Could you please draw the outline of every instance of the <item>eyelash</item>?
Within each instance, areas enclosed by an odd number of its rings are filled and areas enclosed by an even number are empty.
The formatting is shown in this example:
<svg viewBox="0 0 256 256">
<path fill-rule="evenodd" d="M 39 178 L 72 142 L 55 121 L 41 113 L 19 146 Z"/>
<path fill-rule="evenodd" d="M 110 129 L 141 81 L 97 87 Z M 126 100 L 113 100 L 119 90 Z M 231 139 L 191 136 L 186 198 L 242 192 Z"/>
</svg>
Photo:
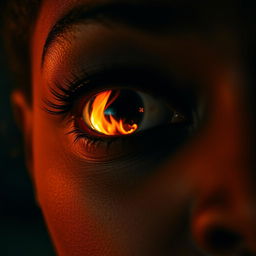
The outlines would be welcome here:
<svg viewBox="0 0 256 256">
<path fill-rule="evenodd" d="M 63 116 L 67 118 L 67 124 L 72 124 L 72 127 L 70 131 L 65 134 L 68 135 L 74 135 L 74 143 L 81 139 L 84 139 L 91 143 L 103 142 L 103 139 L 100 137 L 91 136 L 90 134 L 83 131 L 76 126 L 76 119 L 79 118 L 75 115 L 69 114 L 77 98 L 82 95 L 85 88 L 87 89 L 92 86 L 88 73 L 81 77 L 86 77 L 83 79 L 81 79 L 74 74 L 71 75 L 72 79 L 70 80 L 65 80 L 63 84 L 56 83 L 54 88 L 51 87 L 50 90 L 51 96 L 59 103 L 54 103 L 50 100 L 46 99 L 43 100 L 45 106 L 43 109 L 48 113 L 52 115 Z"/>
<path fill-rule="evenodd" d="M 49 100 L 45 99 L 44 102 L 47 106 L 45 109 L 48 113 L 56 115 L 63 115 L 69 112 L 75 100 L 80 96 L 84 94 L 87 95 L 91 92 L 94 92 L 101 89 L 107 89 L 103 85 L 110 84 L 115 85 L 115 84 L 129 87 L 133 87 L 134 89 L 139 89 L 134 87 L 134 83 L 138 82 L 137 83 L 141 85 L 142 82 L 138 81 L 128 81 L 128 77 L 135 71 L 136 80 L 140 80 L 138 78 L 139 73 L 150 72 L 143 69 L 136 69 L 130 70 L 123 68 L 119 67 L 118 69 L 113 68 L 109 68 L 93 71 L 89 73 L 84 71 L 80 77 L 79 77 L 74 74 L 71 74 L 71 79 L 64 80 L 64 83 L 55 83 L 55 88 L 50 88 L 51 94 L 56 101 L 61 104 L 56 104 Z"/>
<path fill-rule="evenodd" d="M 74 74 L 71 74 L 71 79 L 65 80 L 63 84 L 57 83 L 55 84 L 55 88 L 50 87 L 50 93 L 54 100 L 59 103 L 54 103 L 50 100 L 46 99 L 43 100 L 45 106 L 44 109 L 48 114 L 67 117 L 67 122 L 72 124 L 71 132 L 70 130 L 67 134 L 74 135 L 74 143 L 81 139 L 85 139 L 88 144 L 93 144 L 106 142 L 107 147 L 118 138 L 114 137 L 92 136 L 88 129 L 88 132 L 82 131 L 76 123 L 78 116 L 70 114 L 71 111 L 76 100 L 83 95 L 87 95 L 91 92 L 94 92 L 101 89 L 106 89 L 105 85 L 109 83 L 114 84 L 120 83 L 125 84 L 125 81 L 119 81 L 115 76 L 120 73 L 115 69 L 107 69 L 101 68 L 101 71 L 96 71 L 91 73 L 85 72 L 81 75 L 82 79 Z M 122 71 L 128 71 L 128 68 L 123 69 L 122 67 Z M 117 139 L 125 139 L 121 137 Z M 123 79 L 122 75 L 119 77 Z"/>
<path fill-rule="evenodd" d="M 45 99 L 42 101 L 45 103 L 46 107 L 44 107 L 44 110 L 50 114 L 55 115 L 64 115 L 68 113 L 72 107 L 74 101 L 80 93 L 80 89 L 86 86 L 89 80 L 82 80 L 80 81 L 73 73 L 72 75 L 73 79 L 71 80 L 65 80 L 63 84 L 56 83 L 54 88 L 51 87 L 50 90 L 51 96 L 60 104 L 53 103 L 51 100 Z"/>
<path fill-rule="evenodd" d="M 112 88 L 116 85 L 120 87 L 120 83 L 124 87 L 140 90 L 147 91 L 150 93 L 159 94 L 163 99 L 165 95 L 169 95 L 164 92 L 159 92 L 159 83 L 162 84 L 162 90 L 169 90 L 170 85 L 170 81 L 164 77 L 159 75 L 152 75 L 157 73 L 155 70 L 153 71 L 147 68 L 136 68 L 122 67 L 118 67 L 104 68 L 89 73 L 87 72 L 82 72 L 82 75 L 78 77 L 77 75 L 71 73 L 71 79 L 64 80 L 64 83 L 56 83 L 54 88 L 50 88 L 51 97 L 58 103 L 55 103 L 48 99 L 44 99 L 44 110 L 51 115 L 63 116 L 62 117 L 67 118 L 67 122 L 72 124 L 72 129 L 67 134 L 74 135 L 74 143 L 81 139 L 85 139 L 88 144 L 96 144 L 105 142 L 107 146 L 108 146 L 117 139 L 125 140 L 125 137 L 135 136 L 134 135 L 117 137 L 93 136 L 88 128 L 88 132 L 81 130 L 77 124 L 77 118 L 81 117 L 72 111 L 76 102 L 82 96 L 88 97 L 88 95 L 92 95 L 101 90 L 106 90 L 110 83 Z M 176 92 L 174 94 L 175 101 L 179 101 L 176 96 L 178 96 Z M 175 91 L 172 87 L 170 95 Z M 134 86 L 138 84 L 139 88 Z"/>
</svg>

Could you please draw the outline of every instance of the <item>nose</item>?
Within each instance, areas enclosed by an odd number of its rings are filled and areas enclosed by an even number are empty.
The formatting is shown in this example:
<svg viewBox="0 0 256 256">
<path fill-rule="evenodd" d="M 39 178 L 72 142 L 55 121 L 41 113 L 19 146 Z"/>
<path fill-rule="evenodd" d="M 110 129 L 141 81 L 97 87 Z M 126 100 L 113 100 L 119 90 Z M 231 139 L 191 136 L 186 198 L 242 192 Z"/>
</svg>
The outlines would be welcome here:
<svg viewBox="0 0 256 256">
<path fill-rule="evenodd" d="M 248 123 L 250 118 L 246 116 L 245 105 L 241 98 L 243 98 L 240 90 L 236 91 L 225 85 L 215 91 L 214 99 L 214 106 L 211 113 L 211 121 L 209 121 L 207 130 L 202 137 L 201 143 L 198 147 L 197 152 L 199 165 L 195 175 L 198 183 L 191 223 L 193 238 L 197 246 L 202 250 L 211 255 L 256 255 L 256 217 L 255 204 L 256 194 L 254 188 L 255 180 L 253 180 L 253 176 L 252 149 L 250 139 L 251 132 Z"/>
<path fill-rule="evenodd" d="M 255 229 L 255 225 L 253 228 L 253 220 L 249 221 L 250 217 L 251 216 L 239 215 L 233 211 L 233 216 L 231 216 L 232 212 L 231 210 L 229 215 L 226 210 L 222 210 L 217 208 L 207 209 L 200 214 L 194 217 L 193 228 L 193 234 L 198 247 L 204 251 L 211 255 L 249 255 L 256 255 L 255 240 L 255 232 L 251 229 Z"/>
<path fill-rule="evenodd" d="M 197 211 L 194 212 L 192 223 L 193 236 L 197 247 L 211 255 L 239 255 L 243 256 L 256 255 L 256 237 L 255 214 L 249 204 L 242 205 L 237 209 L 231 199 L 227 199 L 226 206 L 223 205 L 224 201 L 208 202 L 207 206 L 202 204 L 207 201 L 202 201 L 201 204 L 197 205 Z"/>
<path fill-rule="evenodd" d="M 242 246 L 243 238 L 240 234 L 240 233 L 230 229 L 220 226 L 217 225 L 212 227 L 212 230 L 211 228 L 206 232 L 205 237 L 208 248 L 212 248 L 217 251 L 226 251 L 235 250 L 241 246 Z"/>
</svg>

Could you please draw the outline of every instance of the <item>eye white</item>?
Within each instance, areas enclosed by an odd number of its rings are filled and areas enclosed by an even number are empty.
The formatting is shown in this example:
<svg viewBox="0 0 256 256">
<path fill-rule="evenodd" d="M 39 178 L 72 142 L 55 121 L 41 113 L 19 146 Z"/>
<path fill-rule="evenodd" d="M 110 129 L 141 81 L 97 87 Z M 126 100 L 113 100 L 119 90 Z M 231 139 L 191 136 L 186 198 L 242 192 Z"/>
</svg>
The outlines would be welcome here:
<svg viewBox="0 0 256 256">
<path fill-rule="evenodd" d="M 144 114 L 142 122 L 140 124 L 138 131 L 140 131 L 162 125 L 168 123 L 175 123 L 182 119 L 182 116 L 177 112 L 173 109 L 166 103 L 162 100 L 154 97 L 148 94 L 140 92 L 138 92 L 138 93 L 142 99 L 144 106 Z"/>
</svg>

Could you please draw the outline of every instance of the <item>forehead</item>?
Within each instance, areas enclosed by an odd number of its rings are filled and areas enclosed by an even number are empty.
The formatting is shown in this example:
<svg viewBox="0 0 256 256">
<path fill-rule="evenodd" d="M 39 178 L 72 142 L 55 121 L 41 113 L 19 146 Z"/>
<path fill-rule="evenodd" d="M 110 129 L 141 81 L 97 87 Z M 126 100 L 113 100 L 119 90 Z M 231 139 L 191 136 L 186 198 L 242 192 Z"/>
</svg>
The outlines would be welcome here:
<svg viewBox="0 0 256 256">
<path fill-rule="evenodd" d="M 92 6 L 103 5 L 116 3 L 121 4 L 130 4 L 143 6 L 145 11 L 147 11 L 147 7 L 152 6 L 162 6 L 166 16 L 170 10 L 170 16 L 175 15 L 180 12 L 184 13 L 189 16 L 192 12 L 195 15 L 191 17 L 191 23 L 197 15 L 200 19 L 200 25 L 211 26 L 215 26 L 219 30 L 228 27 L 237 33 L 239 33 L 254 29 L 255 22 L 254 13 L 255 9 L 254 4 L 248 1 L 214 0 L 205 1 L 199 0 L 192 1 L 188 0 L 142 0 L 117 0 L 119 1 L 111 0 L 43 0 L 40 14 L 38 20 L 38 24 L 40 27 L 40 32 L 42 37 L 46 37 L 46 35 L 57 22 L 64 16 L 73 9 L 83 5 L 83 7 Z M 143 17 L 144 13 L 142 10 L 141 14 Z M 153 15 L 152 20 L 156 20 Z M 190 22 L 188 18 L 188 23 Z"/>
<path fill-rule="evenodd" d="M 163 16 L 167 16 L 180 15 L 180 19 L 177 19 L 175 24 L 170 24 L 170 26 L 179 26 L 180 22 L 188 25 L 195 23 L 199 28 L 203 27 L 206 33 L 211 34 L 211 38 L 217 38 L 218 44 L 230 44 L 237 49 L 242 48 L 248 44 L 254 45 L 255 29 L 255 25 L 254 4 L 244 1 L 243 2 L 226 0 L 212 0 L 206 1 L 196 0 L 194 1 L 186 0 L 118 0 L 118 1 L 112 0 L 44 0 L 42 4 L 33 38 L 33 45 L 34 55 L 40 57 L 44 55 L 45 45 L 50 34 L 54 27 L 65 17 L 72 14 L 72 10 L 91 7 L 115 4 L 123 5 L 123 9 L 129 14 L 127 19 L 133 20 L 133 9 L 129 12 L 126 5 L 140 6 L 139 12 L 137 12 L 145 24 L 150 21 L 151 24 L 156 23 L 155 27 L 164 25 L 157 22 L 163 11 Z M 154 12 L 155 5 L 159 8 L 158 17 Z M 118 23 L 118 19 L 114 22 Z"/>
<path fill-rule="evenodd" d="M 168 5 L 171 7 L 183 7 L 189 9 L 196 8 L 203 13 L 205 13 L 208 18 L 214 18 L 218 19 L 222 17 L 230 19 L 232 15 L 236 19 L 241 15 L 243 15 L 243 19 L 246 19 L 250 13 L 251 14 L 250 21 L 252 21 L 251 19 L 254 15 L 254 10 L 255 6 L 254 1 L 223 0 L 207 0 L 209 1 L 197 0 L 192 1 L 190 0 L 128 0 L 78 0 L 42 0 L 42 12 L 46 12 L 49 16 L 54 17 L 64 13 L 69 9 L 78 5 L 92 5 L 114 3 L 130 3 L 134 4 L 155 5 Z M 214 14 L 210 16 L 209 14 Z"/>
</svg>

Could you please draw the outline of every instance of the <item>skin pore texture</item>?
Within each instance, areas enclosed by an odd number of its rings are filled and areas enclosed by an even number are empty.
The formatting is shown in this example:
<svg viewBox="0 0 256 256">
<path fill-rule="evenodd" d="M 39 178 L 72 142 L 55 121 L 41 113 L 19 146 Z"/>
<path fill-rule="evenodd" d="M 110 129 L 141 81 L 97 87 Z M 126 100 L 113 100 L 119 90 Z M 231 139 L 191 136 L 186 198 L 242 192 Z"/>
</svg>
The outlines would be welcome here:
<svg viewBox="0 0 256 256">
<path fill-rule="evenodd" d="M 217 11 L 218 1 L 211 1 L 205 6 L 201 3 L 185 1 L 171 1 L 43 0 L 31 42 L 33 106 L 27 104 L 21 92 L 17 91 L 13 94 L 13 104 L 23 112 L 23 127 L 28 154 L 28 164 L 34 182 L 37 200 L 42 211 L 58 255 L 65 256 L 98 256 L 209 255 L 256 255 L 255 168 L 255 153 L 253 101 L 250 96 L 252 90 L 245 68 L 239 30 L 232 27 L 238 19 L 232 23 L 233 9 L 223 4 L 223 10 L 229 10 L 224 16 Z M 157 107 L 167 105 L 177 113 L 172 123 L 153 120 L 139 132 L 131 135 L 120 135 L 111 139 L 87 128 L 82 117 L 83 106 L 100 92 L 117 88 L 122 88 L 152 96 Z M 61 110 L 59 93 L 64 93 L 60 88 L 70 88 L 70 83 L 79 87 L 68 91 L 69 100 L 64 113 L 55 113 Z M 187 15 L 185 10 L 191 10 L 191 21 L 181 23 Z M 178 14 L 175 19 L 163 19 L 169 12 Z M 83 136 L 78 136 L 72 132 L 76 127 L 83 131 Z M 95 141 L 91 137 L 102 138 Z"/>
</svg>

